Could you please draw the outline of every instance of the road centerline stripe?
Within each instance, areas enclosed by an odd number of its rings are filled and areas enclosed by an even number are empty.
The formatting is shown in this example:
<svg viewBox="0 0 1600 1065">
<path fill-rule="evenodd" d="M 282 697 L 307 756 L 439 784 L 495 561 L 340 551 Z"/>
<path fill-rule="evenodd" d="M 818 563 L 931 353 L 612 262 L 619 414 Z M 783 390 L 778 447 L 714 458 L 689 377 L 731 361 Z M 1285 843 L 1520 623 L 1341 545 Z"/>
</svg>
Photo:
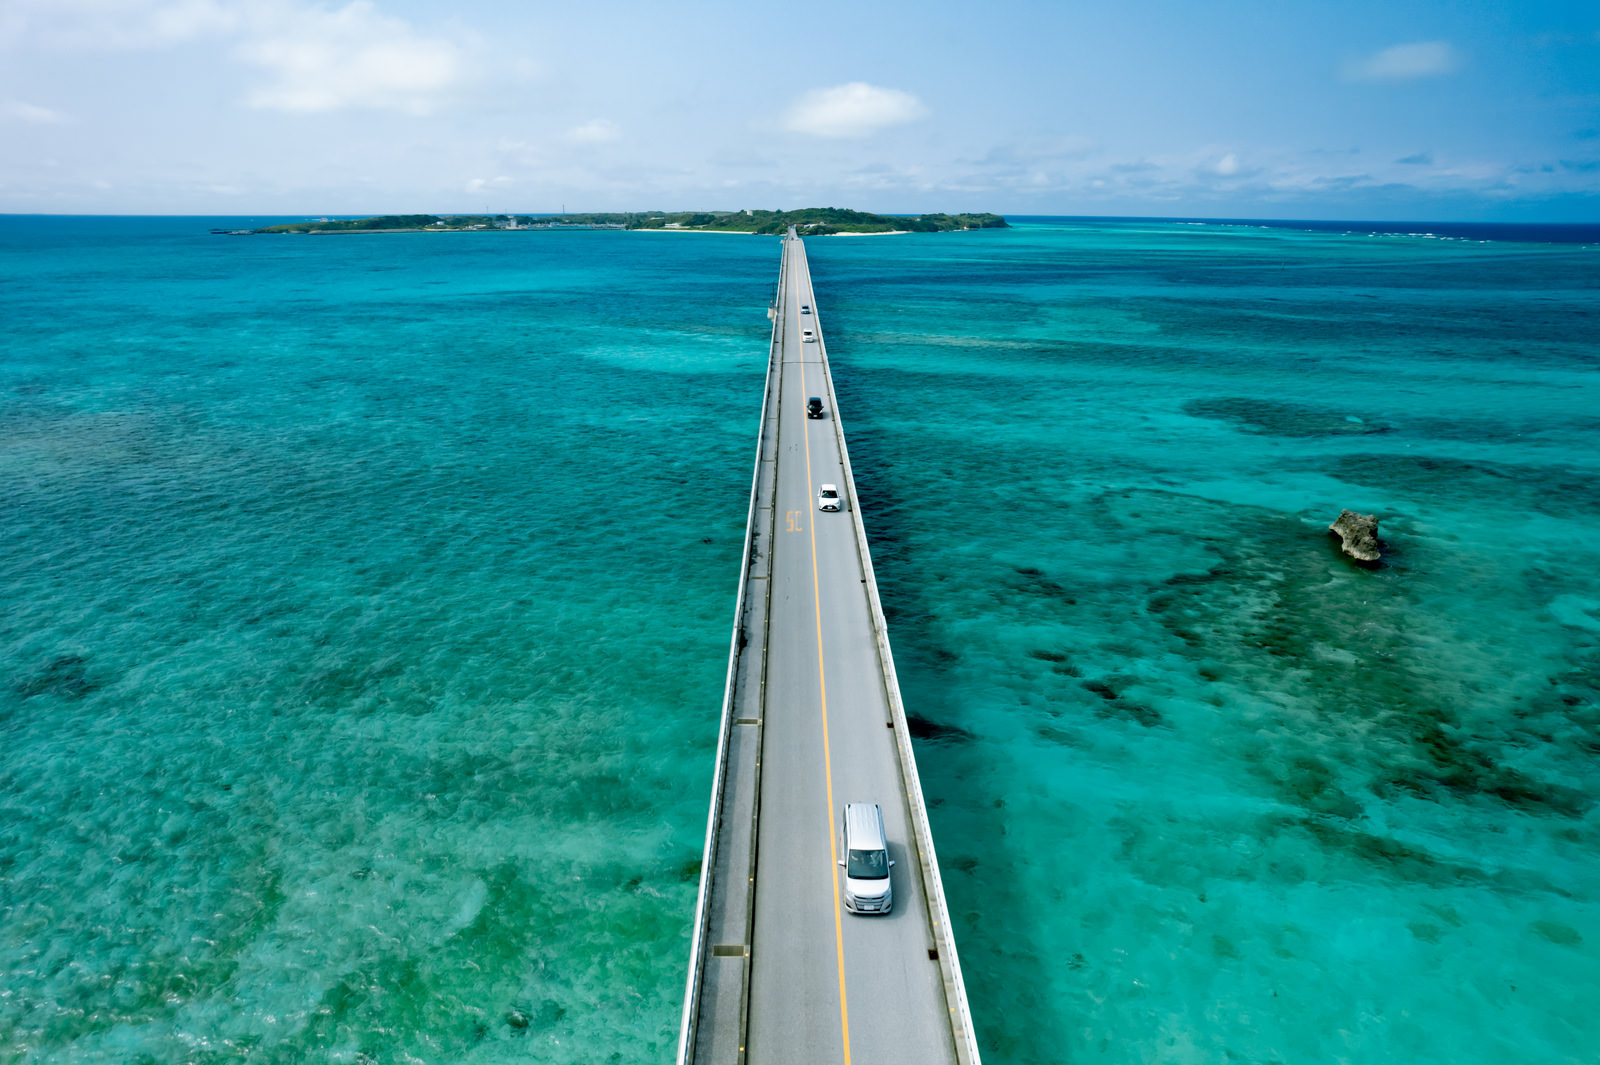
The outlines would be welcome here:
<svg viewBox="0 0 1600 1065">
<path fill-rule="evenodd" d="M 843 1055 L 844 1065 L 851 1065 L 851 1057 L 842 931 L 842 918 L 838 872 L 838 840 L 834 808 L 827 708 L 825 663 L 823 654 L 820 597 L 820 583 L 816 544 L 816 509 L 811 509 L 812 518 L 809 524 L 813 583 L 823 746 L 830 847 L 830 869 L 832 877 Z M 802 423 L 805 458 L 808 507 L 812 506 L 814 499 L 810 453 L 809 418 L 805 418 Z M 801 381 L 800 400 L 803 406 L 807 399 L 805 353 L 802 339 L 799 364 Z"/>
</svg>

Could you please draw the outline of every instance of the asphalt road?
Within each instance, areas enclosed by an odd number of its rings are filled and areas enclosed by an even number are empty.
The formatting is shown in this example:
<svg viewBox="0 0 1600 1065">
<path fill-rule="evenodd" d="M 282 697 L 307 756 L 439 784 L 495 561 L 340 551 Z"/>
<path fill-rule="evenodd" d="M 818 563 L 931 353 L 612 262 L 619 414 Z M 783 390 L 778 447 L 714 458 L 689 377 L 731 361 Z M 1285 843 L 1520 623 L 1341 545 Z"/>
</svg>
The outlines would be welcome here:
<svg viewBox="0 0 1600 1065">
<path fill-rule="evenodd" d="M 815 306 L 803 244 L 793 241 L 787 259 L 790 272 L 779 317 L 782 375 L 763 728 L 746 1059 L 752 1064 L 850 1062 L 926 1065 L 957 1061 L 939 963 L 928 955 L 933 944 L 894 738 L 851 512 L 818 512 L 815 495 L 824 482 L 845 488 L 820 344 L 801 341 L 803 327 L 819 332 L 815 314 L 801 315 L 800 304 Z M 855 916 L 842 907 L 838 832 L 844 802 L 881 803 L 893 861 L 894 911 L 888 916 Z M 806 418 L 808 396 L 824 396 L 824 418 Z"/>
</svg>

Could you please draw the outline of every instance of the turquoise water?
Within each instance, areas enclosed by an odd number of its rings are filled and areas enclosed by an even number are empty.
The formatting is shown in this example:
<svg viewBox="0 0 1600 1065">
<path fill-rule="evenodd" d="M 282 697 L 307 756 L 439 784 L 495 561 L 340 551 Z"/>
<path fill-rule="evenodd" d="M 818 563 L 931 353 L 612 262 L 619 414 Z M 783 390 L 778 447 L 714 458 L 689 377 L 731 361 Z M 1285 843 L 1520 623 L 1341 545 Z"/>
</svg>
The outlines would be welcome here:
<svg viewBox="0 0 1600 1065">
<path fill-rule="evenodd" d="M 669 1061 L 676 1034 L 777 259 L 775 239 L 591 232 L 240 239 L 208 236 L 209 219 L 0 219 L 0 535 L 0 1062 Z M 809 241 L 808 248 L 986 1062 L 1574 1063 L 1600 1055 L 1600 680 L 1600 251 L 1585 247 L 1215 226 L 1059 223 L 961 235 Z M 1373 571 L 1345 563 L 1323 530 L 1343 506 L 1380 514 L 1389 560 Z"/>
<path fill-rule="evenodd" d="M 1600 1051 L 1600 508 L 1600 250 L 1234 228 L 1131 225 L 1034 227 L 972 241 L 872 246 L 812 241 L 811 258 L 908 709 L 922 718 L 919 757 L 986 1062 L 1590 1062 Z M 1344 506 L 1380 515 L 1389 560 L 1376 571 L 1346 563 L 1324 529 Z"/>
<path fill-rule="evenodd" d="M 53 221 L 8 222 L 3 420 L 0 748 L 0 1061 L 89 1062 L 667 1060 L 675 1041 L 757 417 L 776 245 L 684 245 L 607 233 L 290 240 L 207 237 L 204 223 Z"/>
</svg>

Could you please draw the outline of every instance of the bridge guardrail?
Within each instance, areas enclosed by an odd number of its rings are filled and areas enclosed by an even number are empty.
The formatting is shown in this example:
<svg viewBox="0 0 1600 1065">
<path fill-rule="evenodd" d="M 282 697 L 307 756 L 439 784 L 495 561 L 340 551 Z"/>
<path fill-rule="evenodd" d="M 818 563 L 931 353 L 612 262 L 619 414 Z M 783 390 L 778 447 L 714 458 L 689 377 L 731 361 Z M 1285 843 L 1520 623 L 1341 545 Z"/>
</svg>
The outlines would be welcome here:
<svg viewBox="0 0 1600 1065">
<path fill-rule="evenodd" d="M 981 1065 L 980 1057 L 931 832 L 894 663 L 858 499 L 856 485 L 843 432 L 817 301 L 813 290 L 812 307 L 833 425 L 844 473 L 845 486 L 869 599 L 870 611 L 896 737 L 896 749 L 912 818 L 926 895 L 932 907 L 933 933 L 951 1012 L 952 1032 L 960 1065 Z"/>
<path fill-rule="evenodd" d="M 698 1022 L 703 975 L 705 939 L 709 918 L 710 881 L 715 867 L 715 848 L 722 817 L 727 749 L 733 715 L 732 710 L 741 645 L 748 575 L 751 563 L 757 500 L 761 481 L 761 464 L 778 338 L 777 333 L 787 276 L 788 240 L 782 247 L 779 280 L 768 353 L 768 359 L 743 548 L 723 704 L 721 713 L 711 799 L 690 950 L 688 977 L 677 1054 L 677 1065 L 689 1065 L 694 1051 L 694 1035 Z"/>
</svg>

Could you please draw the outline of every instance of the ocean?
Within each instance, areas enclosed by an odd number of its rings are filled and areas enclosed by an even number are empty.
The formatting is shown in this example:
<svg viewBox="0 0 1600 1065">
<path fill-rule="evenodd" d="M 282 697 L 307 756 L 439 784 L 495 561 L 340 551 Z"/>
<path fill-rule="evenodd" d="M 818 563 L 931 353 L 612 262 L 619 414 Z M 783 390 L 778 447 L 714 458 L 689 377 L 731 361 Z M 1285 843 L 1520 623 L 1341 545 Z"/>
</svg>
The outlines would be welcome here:
<svg viewBox="0 0 1600 1065">
<path fill-rule="evenodd" d="M 0 1063 L 670 1061 L 676 1038 L 778 257 L 772 238 L 567 231 L 247 238 L 211 235 L 240 219 L 0 217 L 0 536 Z M 1552 1063 L 1600 1056 L 1600 331 L 1600 231 L 1023 218 L 1009 231 L 807 241 L 816 289 L 985 1062 Z M 1378 515 L 1387 556 L 1377 569 L 1350 564 L 1325 529 L 1344 507 Z"/>
</svg>

